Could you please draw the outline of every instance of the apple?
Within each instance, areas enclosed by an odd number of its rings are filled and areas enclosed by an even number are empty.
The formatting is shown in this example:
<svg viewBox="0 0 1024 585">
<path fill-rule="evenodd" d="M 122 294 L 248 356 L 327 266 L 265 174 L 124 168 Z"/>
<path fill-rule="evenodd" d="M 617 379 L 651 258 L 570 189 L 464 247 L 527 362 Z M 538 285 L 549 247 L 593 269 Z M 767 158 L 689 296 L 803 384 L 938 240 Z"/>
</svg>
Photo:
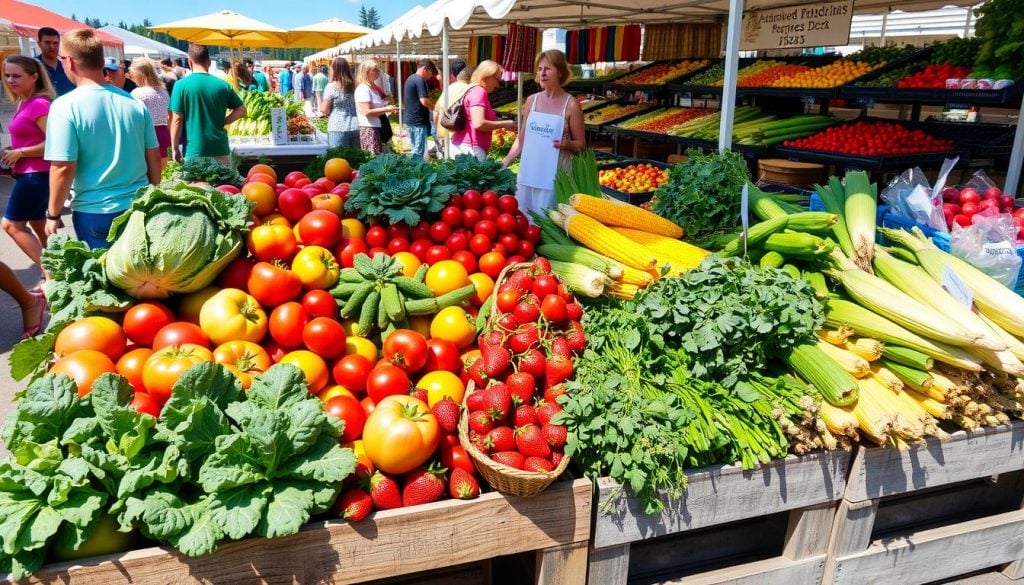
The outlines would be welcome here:
<svg viewBox="0 0 1024 585">
<path fill-rule="evenodd" d="M 240 190 L 236 187 L 228 184 L 219 185 L 215 188 L 223 193 L 239 194 Z"/>
<path fill-rule="evenodd" d="M 953 222 L 962 227 L 971 227 L 971 218 L 963 214 L 958 214 L 953 218 Z"/>
<path fill-rule="evenodd" d="M 300 171 L 294 171 L 286 175 L 284 182 L 287 186 L 292 187 L 296 187 L 299 180 L 302 179 L 309 180 L 305 174 Z"/>
<path fill-rule="evenodd" d="M 944 202 L 949 203 L 954 203 L 959 204 L 961 195 L 959 190 L 954 187 L 946 187 L 942 192 L 942 198 Z"/>
<path fill-rule="evenodd" d="M 977 191 L 971 188 L 965 188 L 960 193 L 960 201 L 961 205 L 968 203 L 978 203 L 981 199 Z"/>
<path fill-rule="evenodd" d="M 983 194 L 983 199 L 998 199 L 1003 196 L 1003 193 L 999 187 L 993 186 L 986 189 Z"/>
<path fill-rule="evenodd" d="M 311 199 L 312 209 L 316 210 L 325 209 L 334 213 L 340 217 L 344 216 L 344 201 L 341 196 L 333 193 L 324 193 L 315 196 Z"/>
<path fill-rule="evenodd" d="M 976 200 L 975 202 L 963 202 L 961 206 L 961 214 L 970 217 L 977 213 L 981 209 L 979 204 Z"/>
<path fill-rule="evenodd" d="M 302 190 L 294 188 L 288 188 L 278 196 L 278 208 L 281 214 L 286 218 L 294 222 L 301 220 L 304 215 L 313 209 L 310 197 Z"/>
</svg>

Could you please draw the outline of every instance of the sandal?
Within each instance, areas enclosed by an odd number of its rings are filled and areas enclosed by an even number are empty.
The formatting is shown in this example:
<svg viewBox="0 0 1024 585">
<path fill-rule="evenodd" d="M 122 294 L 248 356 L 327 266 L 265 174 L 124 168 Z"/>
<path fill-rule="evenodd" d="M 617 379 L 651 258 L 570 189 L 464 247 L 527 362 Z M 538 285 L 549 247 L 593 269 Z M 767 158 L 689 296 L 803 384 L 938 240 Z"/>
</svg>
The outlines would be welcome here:
<svg viewBox="0 0 1024 585">
<path fill-rule="evenodd" d="M 22 340 L 38 335 L 42 331 L 43 325 L 43 320 L 47 307 L 47 302 L 44 296 L 37 297 L 39 301 L 38 310 L 38 321 L 36 325 L 32 326 L 24 326 L 23 331 Z"/>
</svg>

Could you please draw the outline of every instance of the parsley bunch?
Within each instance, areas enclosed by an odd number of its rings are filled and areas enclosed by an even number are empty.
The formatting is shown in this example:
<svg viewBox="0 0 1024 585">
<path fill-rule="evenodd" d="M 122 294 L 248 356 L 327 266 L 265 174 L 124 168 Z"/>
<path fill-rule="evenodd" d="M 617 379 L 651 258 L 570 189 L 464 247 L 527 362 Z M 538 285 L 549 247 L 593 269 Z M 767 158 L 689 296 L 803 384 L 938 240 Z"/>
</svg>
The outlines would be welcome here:
<svg viewBox="0 0 1024 585">
<path fill-rule="evenodd" d="M 746 163 L 741 155 L 727 151 L 705 154 L 697 149 L 688 149 L 687 154 L 689 160 L 670 168 L 668 181 L 657 189 L 654 209 L 656 213 L 676 223 L 684 228 L 689 239 L 699 245 L 737 226 L 739 222 L 741 192 L 743 185 L 751 179 Z"/>
</svg>

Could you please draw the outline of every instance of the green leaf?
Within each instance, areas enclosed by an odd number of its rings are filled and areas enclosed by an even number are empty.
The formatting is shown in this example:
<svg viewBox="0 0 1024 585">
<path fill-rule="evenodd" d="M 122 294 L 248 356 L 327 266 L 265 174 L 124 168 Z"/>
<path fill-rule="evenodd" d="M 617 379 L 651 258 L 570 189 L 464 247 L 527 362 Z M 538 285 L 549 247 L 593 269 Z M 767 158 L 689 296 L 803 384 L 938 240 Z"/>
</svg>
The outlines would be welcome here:
<svg viewBox="0 0 1024 585">
<path fill-rule="evenodd" d="M 225 535 L 233 539 L 241 539 L 248 535 L 255 530 L 261 519 L 268 502 L 268 496 L 273 492 L 269 484 L 262 483 L 248 485 L 218 492 L 210 498 L 210 511 L 211 517 Z"/>
<path fill-rule="evenodd" d="M 67 376 L 60 374 L 50 374 L 30 384 L 26 389 L 24 396 L 17 404 L 14 412 L 5 423 L 2 435 L 3 440 L 9 449 L 17 449 L 22 441 L 28 440 L 38 443 L 43 443 L 60 438 L 73 421 L 79 417 L 91 414 L 81 398 L 77 394 L 77 388 L 73 380 Z"/>
<path fill-rule="evenodd" d="M 106 437 L 128 448 L 121 451 L 130 459 L 135 455 L 145 442 L 145 438 L 155 422 L 152 416 L 142 415 L 129 405 L 134 395 L 134 389 L 127 379 L 117 374 L 105 373 L 96 379 L 90 393 L 90 398 L 100 427 Z M 121 443 L 121 439 L 126 436 L 143 440 Z"/>
<path fill-rule="evenodd" d="M 34 373 L 42 373 L 53 354 L 57 330 L 50 330 L 44 334 L 22 340 L 14 346 L 10 359 L 10 368 L 11 376 L 14 380 L 19 381 Z"/>
<path fill-rule="evenodd" d="M 247 399 L 256 406 L 271 411 L 278 411 L 283 410 L 308 397 L 308 388 L 302 370 L 291 364 L 275 364 L 262 375 L 254 379 L 250 389 L 247 395 Z"/>
<path fill-rule="evenodd" d="M 62 521 L 83 529 L 91 525 L 102 512 L 107 499 L 106 495 L 87 486 L 83 486 L 72 493 L 65 502 L 53 508 Z"/>
<path fill-rule="evenodd" d="M 164 406 L 157 422 L 155 438 L 177 446 L 181 451 L 184 457 L 190 461 L 200 460 L 213 452 L 216 439 L 230 432 L 228 420 L 223 411 L 211 400 L 205 397 L 190 398 L 173 394 Z"/>
<path fill-rule="evenodd" d="M 317 398 L 310 398 L 294 404 L 290 407 L 287 413 L 287 425 L 285 432 L 290 441 L 291 452 L 300 453 L 316 443 L 321 434 L 328 428 L 328 416 L 324 413 L 322 404 Z M 335 434 L 333 442 L 337 443 Z"/>
<path fill-rule="evenodd" d="M 278 471 L 280 476 L 304 480 L 312 480 L 325 483 L 339 483 L 355 471 L 355 457 L 350 449 L 340 447 L 336 439 L 329 436 L 323 436 L 310 450 L 302 454 L 302 457 L 294 457 Z"/>
<path fill-rule="evenodd" d="M 132 468 L 126 471 L 118 486 L 117 495 L 119 499 L 123 499 L 156 483 L 166 484 L 175 481 L 183 471 L 181 463 L 181 455 L 177 447 L 173 445 L 169 445 L 163 450 L 148 453 L 132 462 Z"/>
<path fill-rule="evenodd" d="M 237 434 L 220 437 L 217 442 L 217 451 L 204 461 L 198 477 L 198 482 L 208 494 L 223 490 L 251 484 L 265 480 L 264 465 L 250 436 Z"/>
<path fill-rule="evenodd" d="M 285 536 L 296 533 L 309 519 L 311 512 L 315 509 L 316 503 L 312 492 L 307 485 L 302 482 L 276 482 L 264 517 L 257 529 L 260 535 L 270 538 Z"/>
<path fill-rule="evenodd" d="M 210 400 L 218 407 L 223 410 L 231 403 L 244 399 L 244 391 L 237 377 L 221 364 L 210 362 L 205 362 L 192 367 L 183 374 L 175 384 L 171 396 L 186 400 L 190 400 L 204 397 Z"/>
</svg>

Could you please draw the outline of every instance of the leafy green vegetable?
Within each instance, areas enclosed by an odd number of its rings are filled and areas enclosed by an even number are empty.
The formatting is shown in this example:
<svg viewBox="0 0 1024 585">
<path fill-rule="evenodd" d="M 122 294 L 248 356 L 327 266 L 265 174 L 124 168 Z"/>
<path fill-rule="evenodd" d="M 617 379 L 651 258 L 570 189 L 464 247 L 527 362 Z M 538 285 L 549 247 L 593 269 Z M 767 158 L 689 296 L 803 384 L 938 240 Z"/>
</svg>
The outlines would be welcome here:
<svg viewBox="0 0 1024 585">
<path fill-rule="evenodd" d="M 237 161 L 232 155 L 232 164 L 228 167 L 211 158 L 202 157 L 189 159 L 184 162 L 169 161 L 162 174 L 162 181 L 166 183 L 184 182 L 188 183 L 197 182 L 205 182 L 213 186 L 228 184 L 236 187 L 241 186 L 243 179 L 237 171 Z"/>
<path fill-rule="evenodd" d="M 244 248 L 244 236 L 250 225 L 253 203 L 244 198 L 224 193 L 211 188 L 197 187 L 178 183 L 147 187 L 137 195 L 130 209 L 113 221 L 109 235 L 113 243 L 104 260 L 107 277 L 111 283 L 138 299 L 164 298 L 175 292 L 193 292 L 208 286 L 216 277 Z"/>
<path fill-rule="evenodd" d="M 989 77 L 997 79 L 1012 79 L 1019 82 L 1024 76 L 1024 14 L 1020 0 L 992 0 L 983 4 L 975 10 L 977 20 L 975 25 L 976 37 L 981 40 L 976 66 L 971 76 L 977 78 Z"/>
<path fill-rule="evenodd" d="M 641 291 L 634 301 L 637 313 L 651 316 L 651 328 L 663 336 L 668 343 L 682 348 L 691 359 L 691 371 L 695 377 L 719 382 L 726 387 L 733 387 L 749 373 L 764 369 L 770 359 L 795 346 L 815 340 L 815 333 L 824 322 L 824 309 L 809 283 L 778 269 L 760 269 L 740 260 L 710 257 L 699 267 L 678 278 L 663 278 Z"/>
<path fill-rule="evenodd" d="M 480 161 L 471 155 L 463 154 L 449 160 L 442 160 L 437 163 L 439 170 L 449 184 L 454 185 L 456 194 L 471 189 L 482 191 L 491 190 L 500 194 L 515 193 L 517 184 L 516 175 L 507 169 L 502 168 L 501 163 L 491 159 Z"/>
<path fill-rule="evenodd" d="M 729 151 L 706 154 L 697 149 L 688 149 L 688 160 L 670 168 L 668 180 L 655 193 L 654 212 L 684 227 L 688 238 L 698 245 L 705 243 L 716 235 L 734 228 L 739 223 L 740 198 L 743 185 L 751 179 L 746 163 L 741 155 Z"/>
<path fill-rule="evenodd" d="M 313 181 L 324 176 L 324 168 L 327 161 L 333 158 L 340 158 L 344 159 L 348 162 L 352 169 L 358 169 L 365 163 L 374 157 L 369 152 L 358 148 L 344 147 L 334 147 L 326 150 L 325 153 L 312 159 L 304 168 L 303 171 L 309 179 Z"/>
<path fill-rule="evenodd" d="M 358 179 L 352 183 L 349 198 L 346 202 L 346 209 L 356 212 L 361 220 L 380 217 L 391 223 L 405 223 L 410 226 L 417 224 L 423 217 L 439 212 L 455 190 L 455 186 L 450 183 L 443 174 L 437 172 L 429 163 L 414 157 L 392 154 L 383 154 L 360 166 Z"/>
</svg>

